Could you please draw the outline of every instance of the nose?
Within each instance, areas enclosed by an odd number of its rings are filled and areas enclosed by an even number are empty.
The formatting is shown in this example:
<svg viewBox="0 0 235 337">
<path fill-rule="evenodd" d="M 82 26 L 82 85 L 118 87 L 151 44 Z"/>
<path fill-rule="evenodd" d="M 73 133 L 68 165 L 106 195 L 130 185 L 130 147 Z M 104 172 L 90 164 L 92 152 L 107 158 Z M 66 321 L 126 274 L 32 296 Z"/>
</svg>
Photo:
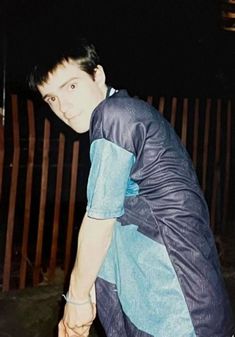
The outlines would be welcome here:
<svg viewBox="0 0 235 337">
<path fill-rule="evenodd" d="M 72 105 L 71 102 L 70 102 L 65 98 L 60 98 L 60 111 L 62 115 L 66 118 L 69 118 L 69 113 L 71 110 Z"/>
</svg>

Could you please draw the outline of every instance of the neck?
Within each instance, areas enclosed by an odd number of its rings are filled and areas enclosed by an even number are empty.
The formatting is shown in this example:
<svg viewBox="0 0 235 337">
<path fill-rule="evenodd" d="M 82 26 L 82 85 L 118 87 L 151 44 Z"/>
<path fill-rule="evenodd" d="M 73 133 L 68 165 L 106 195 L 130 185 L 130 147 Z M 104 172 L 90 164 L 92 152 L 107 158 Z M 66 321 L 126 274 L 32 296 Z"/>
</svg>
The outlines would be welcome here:
<svg viewBox="0 0 235 337">
<path fill-rule="evenodd" d="M 110 87 L 108 87 L 105 83 L 104 86 L 102 90 L 103 91 L 103 95 L 104 99 L 107 98 L 109 93 Z"/>
</svg>

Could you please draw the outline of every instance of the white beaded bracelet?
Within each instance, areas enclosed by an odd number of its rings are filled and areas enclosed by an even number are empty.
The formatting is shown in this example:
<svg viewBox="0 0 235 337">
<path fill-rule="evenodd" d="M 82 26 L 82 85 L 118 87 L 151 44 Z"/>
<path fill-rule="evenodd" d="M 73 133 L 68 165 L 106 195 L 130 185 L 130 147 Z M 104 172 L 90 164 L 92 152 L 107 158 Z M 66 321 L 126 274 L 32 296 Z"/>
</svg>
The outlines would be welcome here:
<svg viewBox="0 0 235 337">
<path fill-rule="evenodd" d="M 80 306 L 78 305 L 84 305 L 88 303 L 90 303 L 90 296 L 87 300 L 83 301 L 75 301 L 69 298 L 68 297 L 67 295 L 63 294 L 62 295 L 62 296 L 65 300 L 66 302 L 72 304 Z"/>
</svg>

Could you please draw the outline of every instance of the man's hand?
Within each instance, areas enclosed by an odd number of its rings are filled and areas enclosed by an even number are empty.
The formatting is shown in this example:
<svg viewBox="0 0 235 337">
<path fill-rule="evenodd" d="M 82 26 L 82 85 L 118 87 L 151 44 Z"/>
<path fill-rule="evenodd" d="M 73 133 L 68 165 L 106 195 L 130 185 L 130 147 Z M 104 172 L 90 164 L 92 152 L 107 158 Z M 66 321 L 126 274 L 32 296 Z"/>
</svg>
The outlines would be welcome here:
<svg viewBox="0 0 235 337">
<path fill-rule="evenodd" d="M 96 316 L 96 300 L 95 285 L 93 285 L 90 294 L 90 302 L 85 304 L 76 306 L 77 305 L 66 303 L 64 311 L 64 315 L 59 324 L 58 329 L 59 329 L 58 333 L 58 337 L 88 337 L 90 328 L 92 323 Z"/>
<path fill-rule="evenodd" d="M 70 329 L 67 327 L 65 325 L 63 321 L 64 320 L 61 320 L 58 326 L 58 336 L 61 337 L 88 337 L 89 335 L 90 326 L 86 326 L 79 328 L 78 328 L 75 330 Z"/>
<path fill-rule="evenodd" d="M 59 333 L 58 337 L 86 337 L 89 335 L 89 331 L 96 314 L 96 305 L 90 301 L 88 303 L 81 305 L 76 305 L 68 303 L 65 305 L 64 314 L 62 319 L 59 324 Z"/>
</svg>

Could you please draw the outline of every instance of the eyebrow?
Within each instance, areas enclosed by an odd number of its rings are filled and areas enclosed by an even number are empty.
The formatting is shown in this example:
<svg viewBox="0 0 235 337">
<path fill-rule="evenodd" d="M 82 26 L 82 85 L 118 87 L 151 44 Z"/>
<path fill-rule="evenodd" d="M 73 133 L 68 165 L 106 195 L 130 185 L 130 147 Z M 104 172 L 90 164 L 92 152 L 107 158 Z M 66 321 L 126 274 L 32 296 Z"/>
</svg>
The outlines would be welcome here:
<svg viewBox="0 0 235 337">
<path fill-rule="evenodd" d="M 60 89 L 64 88 L 68 83 L 74 80 L 76 80 L 79 78 L 77 77 L 73 77 L 69 79 L 60 85 L 59 88 Z M 53 96 L 53 95 L 49 93 L 45 95 L 41 98 L 44 100 L 49 96 Z"/>
</svg>

